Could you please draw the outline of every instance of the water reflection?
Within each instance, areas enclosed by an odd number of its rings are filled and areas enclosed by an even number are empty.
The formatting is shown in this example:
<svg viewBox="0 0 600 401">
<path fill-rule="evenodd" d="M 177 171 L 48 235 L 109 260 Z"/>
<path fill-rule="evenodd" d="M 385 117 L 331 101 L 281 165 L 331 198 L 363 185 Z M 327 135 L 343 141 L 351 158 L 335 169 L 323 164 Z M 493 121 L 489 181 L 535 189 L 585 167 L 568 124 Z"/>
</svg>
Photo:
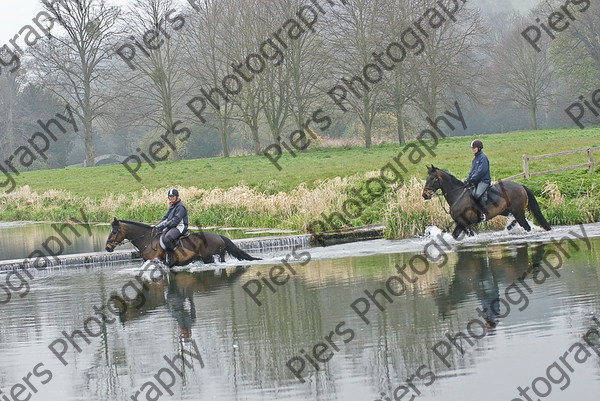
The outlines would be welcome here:
<svg viewBox="0 0 600 401">
<path fill-rule="evenodd" d="M 119 322 L 124 323 L 141 318 L 156 309 L 165 306 L 177 323 L 179 330 L 179 339 L 188 340 L 192 337 L 192 327 L 196 320 L 196 307 L 194 299 L 194 294 L 209 294 L 232 285 L 240 278 L 247 268 L 239 266 L 233 269 L 225 270 L 194 272 L 180 272 L 170 271 L 157 280 L 154 274 L 151 280 L 145 281 L 138 296 L 134 300 L 126 302 L 121 298 L 111 298 L 111 302 L 116 310 L 122 311 L 119 315 Z"/>
<path fill-rule="evenodd" d="M 104 251 L 106 240 L 110 231 L 110 225 L 99 223 L 87 225 L 85 229 L 81 225 L 73 224 L 78 233 L 68 229 L 62 231 L 62 235 L 58 233 L 55 227 L 62 227 L 65 223 L 10 222 L 9 222 L 0 222 L 0 250 L 1 260 L 24 259 L 37 250 L 42 250 L 45 243 L 51 251 L 46 254 L 60 251 L 59 255 L 64 254 L 72 254 Z M 262 237 L 279 235 L 289 233 L 285 231 L 248 229 L 231 229 L 221 230 L 211 226 L 210 231 L 225 235 L 231 239 L 256 237 L 258 234 Z M 119 250 L 134 249 L 131 244 L 124 244 L 118 248 Z M 61 243 L 64 249 L 57 242 L 48 239 L 54 236 L 62 239 Z"/>
<path fill-rule="evenodd" d="M 458 257 L 454 265 L 454 275 L 446 291 L 440 293 L 435 299 L 442 319 L 460 304 L 474 294 L 481 306 L 478 310 L 490 328 L 496 327 L 499 321 L 500 310 L 496 301 L 501 297 L 500 286 L 507 286 L 515 282 L 521 277 L 526 277 L 539 271 L 547 244 L 534 244 L 532 245 L 521 245 L 511 249 L 503 250 L 499 247 L 476 251 L 461 251 L 457 253 Z"/>
<path fill-rule="evenodd" d="M 37 250 L 41 251 L 45 254 L 51 254 L 55 253 L 59 255 L 102 251 L 110 229 L 109 225 L 88 225 L 72 224 L 72 228 L 66 227 L 64 223 L 57 223 L 53 225 L 48 223 L 22 222 L 24 223 L 0 223 L 0 254 L 2 260 L 24 259 Z M 130 245 L 126 245 L 120 249 L 134 249 Z"/>
<path fill-rule="evenodd" d="M 388 277 L 397 273 L 394 265 L 406 263 L 414 254 L 378 254 L 374 256 L 313 260 L 304 266 L 294 266 L 297 273 L 273 292 L 265 287 L 260 308 L 241 287 L 249 280 L 268 276 L 272 266 L 267 264 L 216 272 L 176 272 L 145 282 L 144 303 L 139 298 L 120 306 L 124 312 L 114 324 L 106 324 L 102 336 L 87 344 L 79 340 L 82 350 L 67 353 L 68 367 L 56 362 L 46 346 L 66 331 L 80 330 L 85 319 L 94 313 L 93 306 L 106 304 L 112 293 L 119 290 L 140 271 L 137 265 L 37 272 L 31 283 L 31 293 L 0 306 L 3 316 L 0 326 L 0 388 L 4 393 L 41 360 L 53 371 L 53 379 L 34 399 L 108 400 L 128 399 L 165 364 L 164 355 L 171 358 L 196 343 L 206 367 L 187 371 L 184 378 L 178 376 L 174 399 L 187 401 L 212 398 L 228 400 L 355 400 L 394 399 L 393 393 L 425 365 L 437 376 L 434 384 L 414 376 L 411 382 L 421 394 L 415 400 L 479 400 L 484 393 L 487 401 L 514 399 L 516 386 L 529 383 L 540 373 L 589 328 L 589 314 L 600 309 L 600 239 L 592 240 L 591 251 L 584 247 L 565 260 L 560 277 L 549 279 L 543 285 L 532 286 L 532 273 L 544 267 L 543 255 L 556 247 L 552 244 L 490 246 L 451 253 L 445 266 L 433 266 L 401 295 L 388 304 L 380 297 L 384 311 L 372 306 L 367 325 L 349 306 L 367 290 L 382 288 Z M 431 347 L 447 335 L 465 329 L 466 322 L 478 316 L 477 309 L 488 308 L 509 286 L 529 271 L 525 280 L 533 289 L 527 308 L 504 317 L 492 313 L 487 319 L 493 334 L 481 339 L 463 355 L 455 352 L 449 369 L 431 352 Z M 307 383 L 300 383 L 285 366 L 289 358 L 322 342 L 341 321 L 356 334 L 347 344 L 335 337 L 331 339 L 341 349 L 317 370 L 307 363 L 304 373 Z M 596 361 L 577 366 L 577 378 L 565 392 L 552 393 L 553 399 L 586 399 L 598 385 L 598 365 Z M 366 247 L 371 244 L 356 244 L 355 248 Z"/>
</svg>

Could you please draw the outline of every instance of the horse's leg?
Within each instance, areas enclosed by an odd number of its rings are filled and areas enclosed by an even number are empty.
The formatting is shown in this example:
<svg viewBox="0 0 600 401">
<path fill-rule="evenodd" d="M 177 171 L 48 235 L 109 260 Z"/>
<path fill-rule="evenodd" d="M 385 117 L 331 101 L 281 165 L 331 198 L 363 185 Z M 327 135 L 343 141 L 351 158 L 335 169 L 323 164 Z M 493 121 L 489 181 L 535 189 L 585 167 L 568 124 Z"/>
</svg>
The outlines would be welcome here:
<svg viewBox="0 0 600 401">
<path fill-rule="evenodd" d="M 515 217 L 514 220 L 507 226 L 507 230 L 511 230 L 515 227 L 518 222 Z"/>
<path fill-rule="evenodd" d="M 225 262 L 225 251 L 226 253 L 225 247 L 221 247 L 219 252 L 220 262 L 223 263 Z"/>
<path fill-rule="evenodd" d="M 210 263 L 214 263 L 214 256 L 212 255 L 209 255 L 202 257 L 204 263 L 206 264 Z"/>
<path fill-rule="evenodd" d="M 462 229 L 466 232 L 467 236 L 471 237 L 475 235 L 472 228 L 470 224 L 466 224 L 466 227 Z"/>
<path fill-rule="evenodd" d="M 461 225 L 462 224 L 456 223 L 456 226 L 454 230 L 453 231 L 452 235 L 454 239 L 458 239 L 458 238 L 463 230 L 463 229 Z"/>
<path fill-rule="evenodd" d="M 531 227 L 527 221 L 525 215 L 524 211 L 520 211 L 516 212 L 512 212 L 516 220 L 527 232 L 531 231 Z"/>
</svg>

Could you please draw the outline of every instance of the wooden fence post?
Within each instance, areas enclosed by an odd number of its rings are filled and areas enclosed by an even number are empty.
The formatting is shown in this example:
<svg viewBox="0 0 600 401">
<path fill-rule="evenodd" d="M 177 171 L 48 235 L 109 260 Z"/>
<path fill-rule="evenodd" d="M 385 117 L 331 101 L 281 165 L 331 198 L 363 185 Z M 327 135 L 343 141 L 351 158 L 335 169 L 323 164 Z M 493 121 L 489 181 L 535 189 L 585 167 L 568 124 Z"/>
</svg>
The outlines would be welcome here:
<svg viewBox="0 0 600 401">
<path fill-rule="evenodd" d="M 594 161 L 593 156 L 592 149 L 588 148 L 587 150 L 588 154 L 589 170 L 588 171 L 589 173 L 593 173 L 594 171 Z"/>
<path fill-rule="evenodd" d="M 525 153 L 522 157 L 523 159 L 523 168 L 524 178 L 527 179 L 529 178 L 529 173 L 528 158 L 526 154 Z"/>
</svg>

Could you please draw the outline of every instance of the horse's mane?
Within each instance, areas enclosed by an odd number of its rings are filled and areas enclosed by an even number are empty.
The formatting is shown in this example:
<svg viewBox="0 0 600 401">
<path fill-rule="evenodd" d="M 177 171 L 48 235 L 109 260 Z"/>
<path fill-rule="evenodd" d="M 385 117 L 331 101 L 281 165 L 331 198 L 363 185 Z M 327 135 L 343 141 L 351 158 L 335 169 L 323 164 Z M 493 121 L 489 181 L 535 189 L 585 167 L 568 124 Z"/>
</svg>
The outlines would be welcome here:
<svg viewBox="0 0 600 401">
<path fill-rule="evenodd" d="M 450 173 L 444 170 L 440 169 L 438 169 L 450 177 L 451 181 L 452 184 L 456 185 L 460 185 L 461 186 L 465 184 L 460 180 Z"/>
<path fill-rule="evenodd" d="M 127 220 L 120 220 L 120 222 L 121 222 L 137 226 L 143 228 L 151 228 L 151 226 L 147 224 L 139 222 Z"/>
</svg>

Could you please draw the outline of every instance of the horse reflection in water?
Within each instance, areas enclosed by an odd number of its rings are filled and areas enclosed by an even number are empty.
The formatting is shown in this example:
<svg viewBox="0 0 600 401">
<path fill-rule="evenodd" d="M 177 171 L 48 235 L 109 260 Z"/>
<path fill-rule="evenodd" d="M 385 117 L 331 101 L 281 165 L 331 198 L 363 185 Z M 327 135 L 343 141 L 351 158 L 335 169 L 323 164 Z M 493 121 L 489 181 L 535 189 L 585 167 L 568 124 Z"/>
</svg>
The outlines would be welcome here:
<svg viewBox="0 0 600 401">
<path fill-rule="evenodd" d="M 457 253 L 458 258 L 452 281 L 445 293 L 441 293 L 435 300 L 440 314 L 445 319 L 446 315 L 471 296 L 474 293 L 481 306 L 473 313 L 484 319 L 488 328 L 494 328 L 498 325 L 500 317 L 508 315 L 503 302 L 498 302 L 499 298 L 506 300 L 505 292 L 500 290 L 500 286 L 505 288 L 516 282 L 525 275 L 537 272 L 540 267 L 545 248 L 545 244 L 527 246 L 526 245 L 517 247 L 511 255 L 502 254 L 497 257 L 487 254 L 486 250 L 477 252 L 470 251 Z M 522 308 L 527 305 L 528 300 L 522 299 L 518 303 L 516 295 L 508 305 L 512 308 Z M 533 249 L 530 258 L 528 249 Z"/>
<path fill-rule="evenodd" d="M 146 282 L 142 292 L 136 299 L 125 303 L 119 298 L 111 298 L 113 305 L 120 311 L 119 318 L 121 323 L 136 320 L 144 317 L 148 313 L 163 306 L 167 307 L 173 318 L 177 321 L 179 329 L 179 337 L 184 340 L 192 337 L 192 327 L 196 319 L 196 310 L 194 300 L 194 294 L 211 292 L 230 285 L 236 281 L 246 271 L 246 267 L 236 267 L 235 269 L 223 270 L 218 275 L 217 271 L 189 272 L 171 272 L 164 274 L 162 278 L 154 281 Z"/>
</svg>

